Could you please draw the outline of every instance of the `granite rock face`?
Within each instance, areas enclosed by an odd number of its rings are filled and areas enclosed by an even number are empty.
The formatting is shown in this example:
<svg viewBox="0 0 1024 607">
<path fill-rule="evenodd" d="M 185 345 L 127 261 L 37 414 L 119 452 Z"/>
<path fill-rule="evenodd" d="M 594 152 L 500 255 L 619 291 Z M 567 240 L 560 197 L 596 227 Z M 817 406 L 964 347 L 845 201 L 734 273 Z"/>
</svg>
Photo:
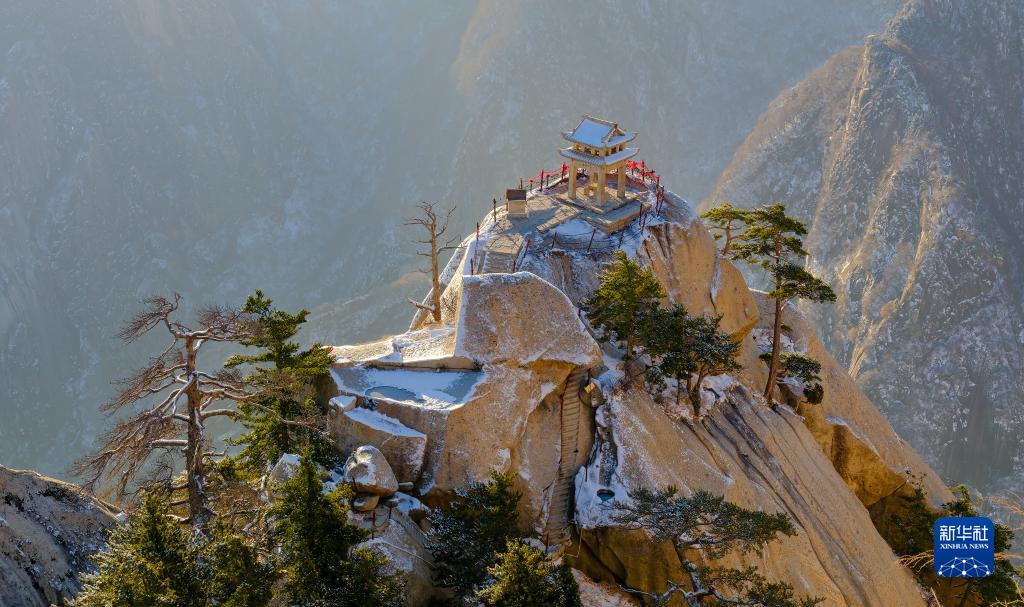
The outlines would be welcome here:
<svg viewBox="0 0 1024 607">
<path fill-rule="evenodd" d="M 740 271 L 718 255 L 711 237 L 687 202 L 670 193 L 662 214 L 628 230 L 617 246 L 651 269 L 666 289 L 668 302 L 684 304 L 694 314 L 721 315 L 723 326 L 741 345 L 742 372 L 710 381 L 704 419 L 694 424 L 673 416 L 670 406 L 636 378 L 629 379 L 613 346 L 599 348 L 576 309 L 614 255 L 612 250 L 535 245 L 523 254 L 519 272 L 473 275 L 467 258 L 456 257 L 446 272 L 445 311 L 440 325 L 414 323 L 411 332 L 364 345 L 335 348 L 339 358 L 332 372 L 338 392 L 356 399 L 353 411 L 374 410 L 426 436 L 425 461 L 414 492 L 430 506 L 445 502 L 461 485 L 486 479 L 491 471 L 509 472 L 524 495 L 520 511 L 524 527 L 543 538 L 560 511 L 558 487 L 570 469 L 577 543 L 566 550 L 576 569 L 608 588 L 623 583 L 649 592 L 664 589 L 667 581 L 684 579 L 680 556 L 670 544 L 654 544 L 641 532 L 620 527 L 607 518 L 606 499 L 627 499 L 629 490 L 674 485 L 687 492 L 704 488 L 746 507 L 791 515 L 799 534 L 773 543 L 762 553 L 722 563 L 756 565 L 770 578 L 790 582 L 799 594 L 825 596 L 828 606 L 925 605 L 919 589 L 875 528 L 868 509 L 907 489 L 909 475 L 918 476 L 937 500 L 948 496 L 940 479 L 894 431 L 817 339 L 813 325 L 794 309 L 787 311 L 787 343 L 822 360 L 825 400 L 816 406 L 794 399 L 774 412 L 758 395 L 766 376 L 755 337 L 771 316 L 760 309 L 762 295 L 749 289 Z M 578 419 L 564 412 L 581 401 Z M 611 595 L 600 599 L 621 604 L 627 598 Z"/>
<path fill-rule="evenodd" d="M 763 552 L 742 557 L 729 556 L 718 564 L 730 566 L 757 566 L 766 576 L 791 583 L 798 594 L 823 596 L 829 606 L 899 605 L 909 607 L 926 605 L 912 576 L 898 563 L 887 543 L 876 531 L 862 502 L 834 467 L 800 417 L 784 406 L 775 414 L 748 388 L 737 383 L 702 424 L 689 425 L 667 420 L 661 406 L 640 389 L 630 388 L 613 392 L 602 413 L 616 454 L 616 463 L 607 483 L 600 482 L 605 473 L 599 459 L 577 476 L 577 519 L 582 529 L 578 568 L 599 580 L 616 581 L 648 591 L 665 591 L 667 580 L 681 580 L 685 575 L 679 555 L 669 543 L 652 544 L 643 532 L 619 527 L 609 521 L 599 489 L 615 492 L 611 499 L 627 499 L 628 490 L 673 485 L 685 494 L 698 489 L 712 491 L 746 508 L 789 514 L 798 529 L 797 535 L 772 541 Z M 857 478 L 891 475 L 892 471 L 877 465 L 858 473 Z"/>
<path fill-rule="evenodd" d="M 727 199 L 740 207 L 785 200 L 795 215 L 809 222 L 811 266 L 837 290 L 837 304 L 805 310 L 831 352 L 894 426 L 945 479 L 1001 491 L 1024 485 L 1021 402 L 1024 398 L 1024 264 L 1024 112 L 1024 4 L 1010 1 L 912 0 L 881 34 L 839 54 L 775 100 L 733 159 L 704 207 Z"/>
<path fill-rule="evenodd" d="M 108 532 L 116 523 L 117 511 L 106 504 L 84 494 L 78 487 L 26 471 L 13 470 L 0 466 L 0 583 L 0 605 L 24 607 L 46 607 L 52 604 L 63 604 L 80 590 L 79 574 L 92 570 L 90 555 L 103 547 Z"/>
</svg>

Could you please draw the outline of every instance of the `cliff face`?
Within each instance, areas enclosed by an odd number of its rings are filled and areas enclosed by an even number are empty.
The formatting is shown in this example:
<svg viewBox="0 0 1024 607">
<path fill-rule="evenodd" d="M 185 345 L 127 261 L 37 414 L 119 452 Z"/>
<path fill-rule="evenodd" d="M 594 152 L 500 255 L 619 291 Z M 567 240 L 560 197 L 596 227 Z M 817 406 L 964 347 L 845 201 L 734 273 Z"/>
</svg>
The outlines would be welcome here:
<svg viewBox="0 0 1024 607">
<path fill-rule="evenodd" d="M 867 509 L 909 489 L 907 474 L 920 477 L 933 498 L 948 498 L 940 479 L 894 431 L 818 341 L 813 325 L 795 309 L 786 310 L 786 343 L 821 360 L 825 399 L 817 406 L 792 397 L 775 413 L 757 394 L 766 377 L 754 336 L 769 319 L 761 312 L 763 295 L 750 291 L 738 270 L 717 255 L 715 243 L 688 204 L 670 193 L 662 215 L 636 221 L 620 234 L 591 241 L 579 218 L 530 233 L 531 242 L 521 252 L 514 273 L 474 273 L 485 264 L 489 240 L 511 224 L 502 211 L 482 223 L 479 239 L 468 237 L 444 273 L 441 324 L 417 318 L 409 332 L 367 344 L 338 347 L 333 372 L 338 438 L 349 446 L 364 441 L 378 445 L 397 469 L 412 471 L 410 492 L 430 505 L 445 501 L 458 486 L 485 479 L 491 469 L 512 473 L 524 495 L 521 512 L 524 528 L 549 543 L 567 542 L 574 566 L 595 580 L 655 591 L 684 576 L 681 561 L 671 545 L 651 545 L 642 532 L 621 528 L 608 519 L 607 499 L 627 500 L 630 490 L 674 485 L 684 492 L 706 489 L 748 508 L 790 514 L 799 534 L 771 544 L 764 552 L 727 562 L 757 566 L 771 578 L 791 583 L 798 593 L 825 597 L 827 605 L 925 605 L 918 587 L 874 528 Z M 636 379 L 628 379 L 614 347 L 599 348 L 575 308 L 592 289 L 617 248 L 652 268 L 672 300 L 694 313 L 723 315 L 722 326 L 742 343 L 742 372 L 711 381 L 701 421 L 694 423 Z M 424 437 L 424 449 L 415 453 L 394 446 L 412 436 Z"/>
<path fill-rule="evenodd" d="M 104 546 L 107 532 L 115 523 L 115 512 L 105 504 L 81 493 L 78 487 L 29 472 L 12 470 L 0 466 L 0 582 L 0 606 L 46 607 L 53 604 L 63 604 L 79 591 L 79 574 L 91 568 L 90 555 Z"/>
<path fill-rule="evenodd" d="M 775 100 L 733 159 L 704 207 L 725 200 L 744 206 L 786 200 L 796 215 L 809 221 L 811 266 L 836 289 L 837 304 L 808 310 L 829 348 L 890 421 L 944 477 L 986 488 L 1020 486 L 1023 477 L 1020 403 L 1024 397 L 1024 293 L 1019 286 L 1024 278 L 1024 151 L 1024 4 L 1006 1 L 912 0 L 883 33 L 839 54 Z"/>
</svg>

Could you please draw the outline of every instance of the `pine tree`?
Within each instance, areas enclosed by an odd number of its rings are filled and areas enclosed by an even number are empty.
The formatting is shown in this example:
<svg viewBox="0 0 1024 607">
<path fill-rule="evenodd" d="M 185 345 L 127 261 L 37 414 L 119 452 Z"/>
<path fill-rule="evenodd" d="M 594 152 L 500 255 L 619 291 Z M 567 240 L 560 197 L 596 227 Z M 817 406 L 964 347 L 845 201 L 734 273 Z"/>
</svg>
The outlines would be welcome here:
<svg viewBox="0 0 1024 607">
<path fill-rule="evenodd" d="M 670 486 L 662 490 L 641 489 L 630 493 L 630 503 L 612 502 L 612 517 L 619 525 L 647 530 L 654 542 L 672 541 L 680 555 L 698 552 L 708 559 L 716 559 L 735 551 L 745 553 L 761 549 L 780 534 L 791 536 L 797 532 L 785 513 L 772 514 L 744 509 L 708 492 L 698 491 L 690 497 L 681 497 L 675 488 Z M 635 594 L 645 597 L 656 605 L 666 605 L 677 595 L 690 607 L 709 605 L 746 605 L 756 607 L 812 607 L 823 601 L 817 598 L 796 598 L 789 584 L 768 581 L 753 567 L 736 569 L 702 566 L 685 560 L 683 564 L 688 577 L 687 583 L 671 581 L 665 593 L 655 593 L 630 590 Z"/>
<path fill-rule="evenodd" d="M 243 346 L 261 348 L 258 354 L 231 356 L 224 365 L 229 368 L 253 364 L 254 370 L 248 378 L 253 384 L 274 388 L 263 398 L 240 404 L 238 418 L 248 431 L 231 442 L 244 446 L 238 457 L 251 470 L 261 472 L 286 453 L 299 453 L 310 449 L 317 463 L 331 468 L 340 464 L 337 452 L 328 437 L 323 409 L 315 400 L 314 383 L 320 378 L 327 375 L 331 357 L 329 348 L 317 343 L 304 350 L 292 339 L 308 316 L 308 311 L 303 309 L 294 314 L 273 307 L 273 301 L 258 290 L 248 297 L 242 311 L 258 321 L 259 330 L 256 335 L 241 342 Z"/>
<path fill-rule="evenodd" d="M 210 537 L 190 533 L 170 516 L 165 501 L 150 493 L 145 498 L 140 509 L 128 522 L 113 531 L 105 549 L 96 556 L 98 571 L 85 577 L 82 591 L 71 604 L 77 607 L 198 607 L 213 604 L 229 607 L 262 607 L 269 603 L 276 574 L 273 564 L 259 558 L 257 551 L 227 529 L 214 523 Z"/>
<path fill-rule="evenodd" d="M 331 605 L 369 607 L 399 607 L 405 605 L 404 586 L 391 571 L 391 566 L 387 558 L 378 552 L 366 547 L 357 547 L 351 552 L 347 584 L 338 590 L 337 598 Z"/>
<path fill-rule="evenodd" d="M 437 564 L 437 580 L 440 586 L 454 589 L 458 596 L 468 596 L 486 579 L 486 568 L 495 562 L 496 554 L 505 547 L 509 540 L 520 538 L 517 507 L 522 494 L 512 489 L 512 476 L 494 472 L 489 482 L 472 484 L 456 491 L 457 498 L 439 509 L 431 518 L 430 534 L 432 538 L 431 551 Z"/>
<path fill-rule="evenodd" d="M 351 488 L 342 485 L 325 496 L 315 463 L 307 453 L 301 460 L 295 475 L 279 487 L 278 496 L 269 512 L 275 522 L 272 537 L 282 552 L 281 561 L 285 575 L 284 594 L 289 605 L 301 607 L 356 607 L 366 605 L 378 607 L 397 607 L 403 604 L 401 582 L 386 570 L 386 562 L 353 548 L 369 535 L 348 520 L 349 502 L 352 496 Z"/>
<path fill-rule="evenodd" d="M 601 273 L 600 287 L 582 303 L 591 323 L 604 330 L 605 334 L 625 343 L 625 360 L 632 359 L 635 339 L 642 327 L 642 323 L 646 314 L 657 308 L 659 299 L 663 298 L 666 294 L 651 270 L 630 259 L 623 251 L 616 251 L 614 259 L 607 270 Z"/>
<path fill-rule="evenodd" d="M 164 502 L 155 496 L 149 494 L 145 499 L 139 512 L 126 524 L 116 528 L 111 535 L 105 549 L 96 556 L 97 572 L 85 576 L 82 590 L 72 603 L 76 607 L 201 607 L 206 605 L 205 581 L 206 575 L 199 563 L 198 550 L 185 530 L 168 516 L 168 510 Z"/>
<path fill-rule="evenodd" d="M 578 586 L 566 561 L 556 564 L 547 560 L 541 551 L 517 540 L 509 540 L 505 550 L 497 555 L 495 564 L 486 569 L 492 581 L 476 594 L 487 607 L 582 607 Z"/>
<path fill-rule="evenodd" d="M 798 380 L 804 384 L 803 393 L 805 398 L 812 404 L 818 404 L 823 400 L 824 390 L 820 382 L 821 364 L 808 356 L 793 352 L 782 352 L 779 357 L 778 383 L 787 377 Z M 763 353 L 759 358 L 767 363 L 770 363 L 771 353 Z"/>
<path fill-rule="evenodd" d="M 215 523 L 211 537 L 203 543 L 200 549 L 200 560 L 208 570 L 205 587 L 208 603 L 224 607 L 259 607 L 269 604 L 272 594 L 272 587 L 278 576 L 275 564 L 261 559 L 257 551 L 239 536 L 234 534 L 229 526 Z"/>
<path fill-rule="evenodd" d="M 721 317 L 706 317 L 690 316 L 682 305 L 678 305 L 671 308 L 650 310 L 645 316 L 641 335 L 644 349 L 651 357 L 654 364 L 647 371 L 648 380 L 663 387 L 666 376 L 676 380 L 676 403 L 680 401 L 684 387 L 694 411 L 695 419 L 700 413 L 700 391 L 704 381 L 708 377 L 739 370 L 741 366 L 736 360 L 741 345 L 719 330 Z"/>
<path fill-rule="evenodd" d="M 741 235 L 736 236 L 729 257 L 761 266 L 768 274 L 774 285 L 768 295 L 774 299 L 775 305 L 771 355 L 769 359 L 769 374 L 764 391 L 764 396 L 771 405 L 773 401 L 772 394 L 777 381 L 781 348 L 782 315 L 785 304 L 794 299 L 804 299 L 817 302 L 835 301 L 835 294 L 829 286 L 802 267 L 790 261 L 794 257 L 804 258 L 807 254 L 803 247 L 802 237 L 808 234 L 804 223 L 787 215 L 783 204 L 771 204 L 748 211 L 743 219 L 747 224 Z"/>
<path fill-rule="evenodd" d="M 730 202 L 725 202 L 701 214 L 702 218 L 708 223 L 708 227 L 716 240 L 724 240 L 721 252 L 723 256 L 729 256 L 732 243 L 734 239 L 734 231 L 739 231 L 742 224 L 746 221 L 749 211 L 734 207 Z"/>
</svg>

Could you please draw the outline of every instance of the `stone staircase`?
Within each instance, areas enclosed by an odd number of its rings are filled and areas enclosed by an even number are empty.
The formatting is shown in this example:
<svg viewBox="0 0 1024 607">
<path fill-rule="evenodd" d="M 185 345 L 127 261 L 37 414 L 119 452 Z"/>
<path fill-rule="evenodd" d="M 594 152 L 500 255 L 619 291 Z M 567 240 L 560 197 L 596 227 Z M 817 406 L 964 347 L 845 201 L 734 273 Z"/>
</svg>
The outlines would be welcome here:
<svg viewBox="0 0 1024 607">
<path fill-rule="evenodd" d="M 575 475 L 577 471 L 579 425 L 582 405 L 578 396 L 588 369 L 577 368 L 569 376 L 566 387 L 562 395 L 561 410 L 560 460 L 557 480 L 554 487 L 549 507 L 548 519 L 545 531 L 546 539 L 549 544 L 563 543 L 571 539 L 570 526 L 575 484 Z"/>
<path fill-rule="evenodd" d="M 516 255 L 509 253 L 486 249 L 482 266 L 482 273 L 511 273 L 516 260 Z"/>
</svg>

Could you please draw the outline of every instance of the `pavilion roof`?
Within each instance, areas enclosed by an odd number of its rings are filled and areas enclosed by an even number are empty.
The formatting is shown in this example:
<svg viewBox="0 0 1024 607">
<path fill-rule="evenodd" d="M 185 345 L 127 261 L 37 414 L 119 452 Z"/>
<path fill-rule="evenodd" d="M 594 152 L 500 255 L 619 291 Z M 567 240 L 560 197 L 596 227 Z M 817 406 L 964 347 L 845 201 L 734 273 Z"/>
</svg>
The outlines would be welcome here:
<svg viewBox="0 0 1024 607">
<path fill-rule="evenodd" d="M 638 148 L 626 148 L 613 154 L 606 156 L 595 156 L 578 152 L 571 148 L 559 149 L 559 152 L 563 157 L 596 166 L 609 166 L 633 157 L 638 153 Z"/>
<path fill-rule="evenodd" d="M 575 129 L 562 133 L 563 138 L 571 142 L 593 147 L 610 147 L 631 141 L 636 137 L 637 133 L 627 133 L 616 123 L 593 117 L 585 114 Z"/>
</svg>

